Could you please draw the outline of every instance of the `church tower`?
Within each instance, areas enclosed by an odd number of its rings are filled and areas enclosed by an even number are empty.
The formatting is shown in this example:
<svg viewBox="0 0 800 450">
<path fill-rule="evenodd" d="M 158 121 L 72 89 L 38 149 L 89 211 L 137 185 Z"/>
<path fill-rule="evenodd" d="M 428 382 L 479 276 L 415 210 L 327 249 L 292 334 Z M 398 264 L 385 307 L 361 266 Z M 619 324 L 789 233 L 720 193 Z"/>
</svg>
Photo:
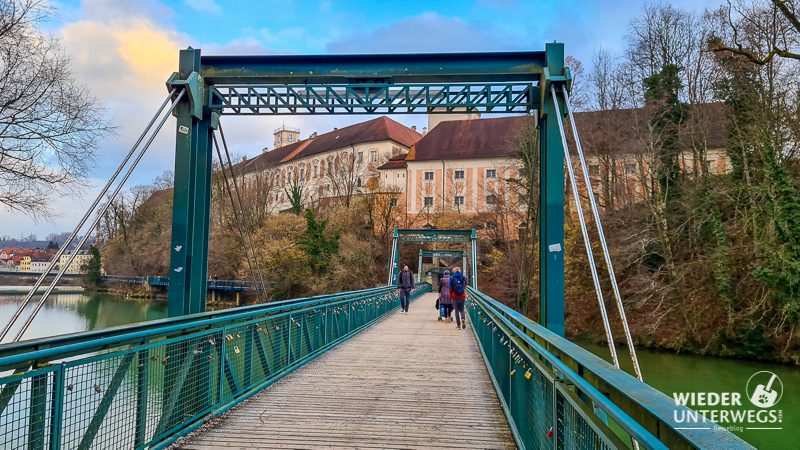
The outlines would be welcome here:
<svg viewBox="0 0 800 450">
<path fill-rule="evenodd" d="M 284 125 L 274 130 L 274 134 L 275 138 L 274 143 L 274 148 L 276 149 L 286 145 L 289 145 L 299 141 L 300 130 L 295 128 L 291 128 Z"/>
</svg>

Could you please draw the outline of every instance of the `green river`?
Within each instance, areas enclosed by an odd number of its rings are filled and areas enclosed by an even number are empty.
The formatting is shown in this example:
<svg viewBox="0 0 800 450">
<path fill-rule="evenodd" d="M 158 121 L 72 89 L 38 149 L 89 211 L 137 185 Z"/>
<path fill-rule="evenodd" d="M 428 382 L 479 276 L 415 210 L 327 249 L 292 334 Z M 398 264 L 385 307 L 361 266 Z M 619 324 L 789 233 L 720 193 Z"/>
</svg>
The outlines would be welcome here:
<svg viewBox="0 0 800 450">
<path fill-rule="evenodd" d="M 780 423 L 760 426 L 782 429 L 752 430 L 759 424 L 723 424 L 738 426 L 742 429 L 732 431 L 758 448 L 767 449 L 800 448 L 800 367 L 651 351 L 640 349 L 638 355 L 645 381 L 670 396 L 675 392 L 742 392 L 743 409 L 758 409 L 749 404 L 746 398 L 745 387 L 749 378 L 756 372 L 769 371 L 779 376 L 785 392 L 773 409 L 783 411 Z M 166 317 L 167 310 L 165 301 L 130 300 L 117 296 L 93 293 L 60 293 L 52 295 L 25 335 L 26 339 L 104 328 L 162 318 Z M 3 294 L 0 289 L 0 321 L 4 325 L 24 298 L 22 294 Z M 581 343 L 584 347 L 607 360 L 609 353 L 607 347 Z M 620 348 L 620 356 L 625 370 L 632 373 L 629 355 Z M 33 307 L 29 306 L 22 317 L 26 317 Z"/>
</svg>

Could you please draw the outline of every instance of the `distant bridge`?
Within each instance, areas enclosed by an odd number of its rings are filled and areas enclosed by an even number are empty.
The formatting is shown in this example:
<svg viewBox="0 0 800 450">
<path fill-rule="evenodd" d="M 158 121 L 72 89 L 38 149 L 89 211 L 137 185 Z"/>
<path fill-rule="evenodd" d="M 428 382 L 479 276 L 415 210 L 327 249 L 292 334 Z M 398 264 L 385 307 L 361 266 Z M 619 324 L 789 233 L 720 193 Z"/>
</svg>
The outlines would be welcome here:
<svg viewBox="0 0 800 450">
<path fill-rule="evenodd" d="M 152 286 L 169 286 L 169 277 L 150 277 L 126 276 L 104 275 L 102 277 L 103 281 L 127 283 L 130 284 Z M 232 291 L 245 291 L 257 289 L 257 284 L 251 281 L 227 280 L 209 280 L 207 283 L 207 289 L 211 290 Z"/>
<path fill-rule="evenodd" d="M 0 270 L 0 277 L 30 278 L 38 278 L 43 274 L 40 272 L 19 271 L 15 270 Z M 64 273 L 60 278 L 74 279 L 78 279 L 82 278 L 85 274 L 77 273 Z M 49 273 L 46 278 L 53 278 L 57 275 L 54 273 Z"/>
</svg>

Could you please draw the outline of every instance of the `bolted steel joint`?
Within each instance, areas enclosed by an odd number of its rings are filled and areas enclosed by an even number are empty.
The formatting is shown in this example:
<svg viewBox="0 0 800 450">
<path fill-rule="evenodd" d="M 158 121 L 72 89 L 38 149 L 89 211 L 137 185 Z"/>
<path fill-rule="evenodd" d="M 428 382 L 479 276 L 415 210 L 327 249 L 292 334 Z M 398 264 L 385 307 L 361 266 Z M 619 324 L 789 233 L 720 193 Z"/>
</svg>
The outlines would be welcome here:
<svg viewBox="0 0 800 450">
<path fill-rule="evenodd" d="M 187 99 L 190 105 L 190 112 L 192 116 L 198 119 L 202 119 L 203 113 L 205 84 L 199 72 L 193 71 L 184 79 L 182 79 L 179 72 L 174 72 L 169 78 L 166 83 L 167 90 L 171 91 L 176 88 L 176 91 L 185 90 Z"/>
</svg>

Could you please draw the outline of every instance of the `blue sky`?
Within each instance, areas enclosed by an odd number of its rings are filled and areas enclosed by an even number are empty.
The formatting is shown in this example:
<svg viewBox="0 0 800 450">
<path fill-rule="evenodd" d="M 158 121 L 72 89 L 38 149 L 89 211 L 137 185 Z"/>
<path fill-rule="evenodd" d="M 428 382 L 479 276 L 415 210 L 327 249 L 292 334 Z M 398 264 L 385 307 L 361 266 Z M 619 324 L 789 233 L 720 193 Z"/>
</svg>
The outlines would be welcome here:
<svg viewBox="0 0 800 450">
<path fill-rule="evenodd" d="M 303 1 L 291 0 L 273 1 L 174 0 L 170 1 L 69 0 L 55 3 L 58 16 L 46 24 L 48 31 L 61 38 L 65 49 L 74 57 L 73 72 L 78 81 L 89 86 L 117 127 L 118 135 L 103 142 L 90 185 L 78 196 L 53 198 L 57 217 L 51 222 L 35 221 L 21 214 L 3 211 L 8 220 L 0 221 L 0 235 L 45 234 L 71 230 L 126 152 L 166 94 L 164 82 L 177 65 L 178 50 L 190 45 L 208 54 L 276 54 L 436 52 L 541 50 L 545 42 L 564 41 L 567 54 L 577 57 L 589 69 L 593 52 L 602 48 L 618 54 L 624 51 L 624 40 L 629 22 L 643 9 L 644 0 L 593 1 L 587 0 L 364 1 L 346 0 Z M 225 118 L 227 137 L 235 155 L 253 156 L 272 143 L 271 130 L 283 124 L 300 128 L 304 138 L 316 130 L 321 133 L 369 118 L 364 116 L 337 116 L 323 117 L 284 116 L 278 117 Z M 174 123 L 169 122 L 127 184 L 145 184 L 173 165 Z M 718 7 L 723 0 L 674 0 L 671 4 L 691 11 Z M 395 121 L 421 128 L 428 122 L 426 116 L 394 116 Z"/>
</svg>

